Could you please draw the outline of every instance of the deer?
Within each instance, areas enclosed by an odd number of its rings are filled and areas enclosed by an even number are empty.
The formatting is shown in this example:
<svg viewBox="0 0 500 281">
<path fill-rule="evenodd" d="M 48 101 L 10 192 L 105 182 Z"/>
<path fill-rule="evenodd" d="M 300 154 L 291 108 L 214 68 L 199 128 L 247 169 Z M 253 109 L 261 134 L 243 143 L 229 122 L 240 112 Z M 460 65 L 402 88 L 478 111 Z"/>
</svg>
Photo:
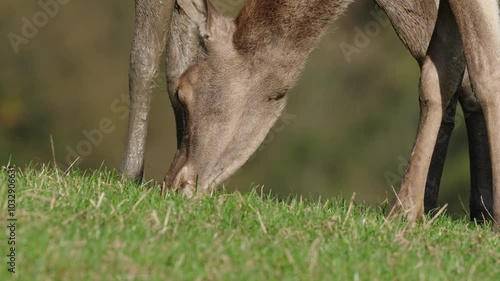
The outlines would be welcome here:
<svg viewBox="0 0 500 281">
<path fill-rule="evenodd" d="M 329 24 L 344 12 L 353 0 L 247 0 L 235 19 L 220 15 L 208 0 L 135 0 L 136 17 L 129 72 L 130 104 L 129 121 L 124 157 L 120 170 L 125 178 L 137 181 L 142 181 L 148 116 L 154 79 L 158 75 L 161 57 L 166 54 L 167 89 L 176 120 L 177 150 L 163 183 L 162 191 L 178 191 L 189 197 L 197 193 L 210 193 L 239 169 L 258 148 L 286 105 L 287 93 L 298 79 L 308 57 Z M 500 24 L 497 0 L 470 1 L 452 0 L 374 0 L 387 15 L 399 37 L 420 66 L 419 102 L 420 110 L 419 123 L 415 142 L 403 180 L 388 216 L 402 215 L 408 222 L 416 222 L 427 212 L 436 207 L 440 181 L 450 135 L 453 129 L 456 104 L 460 103 L 465 113 L 469 144 L 471 181 L 470 218 L 479 220 L 491 219 L 496 230 L 500 228 L 500 131 L 496 129 L 500 120 L 500 78 L 498 49 L 500 51 Z"/>
</svg>

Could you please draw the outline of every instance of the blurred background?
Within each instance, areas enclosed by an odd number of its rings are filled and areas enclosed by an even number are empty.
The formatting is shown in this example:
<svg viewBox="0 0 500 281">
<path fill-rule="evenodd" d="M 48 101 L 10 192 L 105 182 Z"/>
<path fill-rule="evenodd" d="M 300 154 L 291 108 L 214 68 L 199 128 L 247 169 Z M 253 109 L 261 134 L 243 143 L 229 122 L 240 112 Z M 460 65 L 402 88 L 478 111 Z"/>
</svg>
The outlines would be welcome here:
<svg viewBox="0 0 500 281">
<path fill-rule="evenodd" d="M 303 75 L 289 95 L 289 104 L 286 111 L 259 150 L 243 168 L 225 184 L 228 189 L 246 191 L 258 185 L 278 196 L 294 194 L 313 198 L 339 196 L 350 198 L 355 191 L 357 202 L 379 203 L 392 197 L 392 188 L 398 187 L 414 141 L 419 111 L 417 89 L 419 74 L 418 66 L 398 39 L 388 21 L 371 1 L 356 1 L 345 15 L 333 24 L 311 56 Z M 75 165 L 80 169 L 94 169 L 104 166 L 117 170 L 122 158 L 127 121 L 129 54 L 134 24 L 134 1 L 62 0 L 20 1 L 4 0 L 0 2 L 0 74 L 0 153 L 2 164 L 12 158 L 12 163 L 23 166 L 29 163 L 47 163 L 52 160 L 51 135 L 53 139 L 57 164 L 64 169 L 80 155 L 80 161 Z M 145 171 L 146 180 L 162 181 L 173 157 L 175 149 L 174 117 L 166 92 L 163 72 L 157 80 L 149 126 Z M 469 167 L 464 121 L 460 109 L 444 171 L 440 204 L 449 203 L 451 214 L 463 215 L 462 203 L 468 207 Z M 214 0 L 215 6 L 224 14 L 235 15 L 244 0 Z"/>
</svg>

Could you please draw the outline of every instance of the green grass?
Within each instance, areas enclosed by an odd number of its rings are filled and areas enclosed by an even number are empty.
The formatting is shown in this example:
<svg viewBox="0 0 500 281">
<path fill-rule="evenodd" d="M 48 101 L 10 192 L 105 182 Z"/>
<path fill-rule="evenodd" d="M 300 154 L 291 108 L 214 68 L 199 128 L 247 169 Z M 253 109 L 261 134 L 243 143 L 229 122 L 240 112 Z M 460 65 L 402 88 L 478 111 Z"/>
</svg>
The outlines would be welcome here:
<svg viewBox="0 0 500 281">
<path fill-rule="evenodd" d="M 17 280 L 260 280 L 500 280 L 500 238 L 487 227 L 478 226 L 465 220 L 454 220 L 445 215 L 412 226 L 400 220 L 386 221 L 384 217 L 386 206 L 369 207 L 361 204 L 351 204 L 349 200 L 335 199 L 320 203 L 294 198 L 279 200 L 256 191 L 251 193 L 221 193 L 200 199 L 188 200 L 173 193 L 163 198 L 152 184 L 139 187 L 119 180 L 115 172 L 99 171 L 86 175 L 73 171 L 68 175 L 62 175 L 44 167 L 17 170 L 17 262 Z M 3 168 L 0 177 L 1 221 L 6 224 L 7 208 L 5 202 L 7 187 L 7 173 Z M 14 277 L 8 272 L 6 263 L 2 260 L 0 280 L 10 280 Z M 6 239 L 2 239 L 0 248 L 4 257 L 8 248 Z"/>
</svg>

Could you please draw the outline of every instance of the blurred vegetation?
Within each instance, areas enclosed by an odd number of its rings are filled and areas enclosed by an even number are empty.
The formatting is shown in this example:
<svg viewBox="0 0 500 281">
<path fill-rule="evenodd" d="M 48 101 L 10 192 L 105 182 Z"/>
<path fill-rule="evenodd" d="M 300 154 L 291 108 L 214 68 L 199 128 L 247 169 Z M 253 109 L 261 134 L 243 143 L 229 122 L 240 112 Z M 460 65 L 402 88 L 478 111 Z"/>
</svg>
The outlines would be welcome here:
<svg viewBox="0 0 500 281">
<path fill-rule="evenodd" d="M 273 130 L 260 151 L 227 184 L 227 188 L 244 190 L 255 184 L 261 185 L 279 195 L 291 193 L 323 198 L 338 195 L 349 197 L 355 191 L 357 201 L 380 202 L 392 197 L 392 183 L 396 189 L 398 182 L 387 181 L 387 175 L 401 176 L 404 163 L 409 157 L 416 130 L 418 114 L 417 90 L 419 71 L 417 64 L 402 45 L 389 25 L 381 27 L 381 33 L 371 38 L 367 46 L 347 60 L 340 47 L 342 43 L 353 44 L 356 28 L 362 29 L 375 20 L 371 13 L 376 8 L 371 1 L 357 1 L 342 18 L 333 24 L 311 56 L 307 67 L 296 87 L 291 91 L 285 119 Z M 0 45 L 2 67 L 0 71 L 0 155 L 5 163 L 11 157 L 18 166 L 30 162 L 47 162 L 52 160 L 50 137 L 53 136 L 56 158 L 62 168 L 69 166 L 68 151 L 76 150 L 82 141 L 89 141 L 84 134 L 98 129 L 103 119 L 109 119 L 112 127 L 78 164 L 79 169 L 92 169 L 104 166 L 118 169 L 124 149 L 124 139 L 127 122 L 126 115 L 116 109 L 125 107 L 128 93 L 128 64 L 134 21 L 134 1 L 69 1 L 58 9 L 27 43 L 20 44 L 18 54 L 14 51 L 9 33 L 22 34 L 23 17 L 31 21 L 42 9 L 37 1 L 3 0 L 0 4 L 0 32 L 3 36 Z M 173 116 L 162 75 L 158 80 L 151 113 L 146 160 L 146 178 L 161 181 L 173 157 L 175 148 L 175 133 Z M 459 112 L 444 172 L 440 202 L 449 202 L 453 213 L 462 213 L 460 199 L 468 206 L 469 167 L 464 122 Z M 241 5 L 242 0 L 215 0 L 218 9 L 233 15 Z"/>
</svg>

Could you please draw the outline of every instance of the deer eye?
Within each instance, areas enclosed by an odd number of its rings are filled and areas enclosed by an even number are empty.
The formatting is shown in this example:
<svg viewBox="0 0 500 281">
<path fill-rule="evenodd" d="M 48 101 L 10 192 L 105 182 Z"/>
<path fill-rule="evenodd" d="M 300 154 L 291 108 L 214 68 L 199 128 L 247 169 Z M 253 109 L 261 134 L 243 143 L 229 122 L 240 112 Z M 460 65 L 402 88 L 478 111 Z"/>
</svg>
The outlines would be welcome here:
<svg viewBox="0 0 500 281">
<path fill-rule="evenodd" d="M 268 99 L 268 101 L 277 101 L 282 99 L 285 98 L 286 94 L 287 94 L 287 90 L 282 90 L 278 92 L 269 96 Z"/>
</svg>

